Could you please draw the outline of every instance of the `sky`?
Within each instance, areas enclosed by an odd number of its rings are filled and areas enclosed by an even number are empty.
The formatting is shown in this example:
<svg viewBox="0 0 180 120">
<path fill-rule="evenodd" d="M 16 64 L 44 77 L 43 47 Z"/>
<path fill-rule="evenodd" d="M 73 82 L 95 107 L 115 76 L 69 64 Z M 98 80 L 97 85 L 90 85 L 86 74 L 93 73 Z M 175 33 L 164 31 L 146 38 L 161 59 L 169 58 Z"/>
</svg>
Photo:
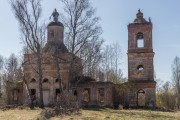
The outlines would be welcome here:
<svg viewBox="0 0 180 120">
<path fill-rule="evenodd" d="M 128 36 L 127 25 L 135 19 L 138 9 L 141 9 L 144 14 L 144 18 L 148 19 L 150 17 L 152 21 L 153 25 L 153 48 L 155 53 L 154 62 L 154 66 L 156 77 L 164 81 L 171 81 L 172 77 L 171 72 L 171 67 L 173 60 L 176 56 L 180 56 L 180 9 L 179 4 L 180 6 L 180 0 L 90 0 L 92 5 L 92 6 L 96 8 L 96 16 L 101 17 L 100 23 L 103 29 L 103 33 L 101 37 L 105 39 L 107 44 L 112 44 L 117 42 L 121 47 L 122 52 L 121 67 L 125 76 L 127 77 L 127 50 Z M 8 0 L 0 0 L 0 55 L 7 57 L 12 53 L 14 53 L 17 55 L 21 54 L 22 47 L 22 43 L 20 39 L 20 35 L 18 23 L 13 14 Z M 55 7 L 60 12 L 63 11 L 61 3 L 57 0 L 43 0 L 42 6 L 43 8 L 43 13 L 42 18 L 46 23 L 50 22 L 49 18 Z"/>
</svg>

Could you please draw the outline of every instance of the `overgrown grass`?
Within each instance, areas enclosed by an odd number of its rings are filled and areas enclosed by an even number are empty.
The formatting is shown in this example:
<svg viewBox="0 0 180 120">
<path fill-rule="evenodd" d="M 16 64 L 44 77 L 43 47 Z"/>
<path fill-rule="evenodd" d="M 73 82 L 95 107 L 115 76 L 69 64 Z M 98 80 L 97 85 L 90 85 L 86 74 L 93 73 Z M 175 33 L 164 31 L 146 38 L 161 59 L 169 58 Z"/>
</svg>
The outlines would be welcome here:
<svg viewBox="0 0 180 120">
<path fill-rule="evenodd" d="M 180 112 L 161 112 L 157 111 L 143 110 L 122 110 L 104 109 L 101 109 L 97 110 L 81 110 L 81 115 L 64 116 L 51 118 L 51 120 L 57 120 L 61 119 L 66 120 L 180 120 Z"/>
<path fill-rule="evenodd" d="M 26 109 L 21 110 L 17 109 L 6 110 L 4 111 L 0 110 L 0 120 L 35 120 L 40 113 L 41 111 L 41 109 L 37 109 L 31 110 L 28 108 Z"/>
<path fill-rule="evenodd" d="M 162 112 L 158 111 L 142 110 L 115 110 L 107 108 L 105 109 L 98 109 L 84 110 L 80 110 L 80 114 L 75 114 L 67 116 L 59 116 L 51 118 L 50 120 L 57 120 L 61 119 L 66 120 L 180 120 L 180 112 Z M 40 114 L 41 110 L 42 109 L 37 109 L 33 110 L 27 109 L 21 110 L 16 109 L 12 110 L 0 111 L 0 120 L 36 120 L 37 116 Z"/>
</svg>

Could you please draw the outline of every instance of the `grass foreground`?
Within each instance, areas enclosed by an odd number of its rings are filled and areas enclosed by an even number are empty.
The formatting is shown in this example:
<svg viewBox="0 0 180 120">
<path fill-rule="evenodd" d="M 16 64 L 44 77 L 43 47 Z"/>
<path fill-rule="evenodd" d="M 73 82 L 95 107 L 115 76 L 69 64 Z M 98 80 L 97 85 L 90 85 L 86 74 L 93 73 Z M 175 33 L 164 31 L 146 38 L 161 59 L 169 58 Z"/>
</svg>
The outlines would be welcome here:
<svg viewBox="0 0 180 120">
<path fill-rule="evenodd" d="M 142 110 L 115 110 L 107 108 L 106 109 L 102 109 L 86 110 L 80 110 L 80 114 L 76 115 L 77 114 L 66 116 L 61 116 L 53 117 L 49 120 L 61 120 L 59 119 L 66 120 L 180 120 L 180 112 L 162 112 L 158 111 Z M 3 111 L 0 111 L 0 120 L 36 120 L 38 115 L 40 114 L 42 110 L 37 108 L 38 109 L 32 110 L 26 109 L 20 110 L 16 109 Z"/>
</svg>

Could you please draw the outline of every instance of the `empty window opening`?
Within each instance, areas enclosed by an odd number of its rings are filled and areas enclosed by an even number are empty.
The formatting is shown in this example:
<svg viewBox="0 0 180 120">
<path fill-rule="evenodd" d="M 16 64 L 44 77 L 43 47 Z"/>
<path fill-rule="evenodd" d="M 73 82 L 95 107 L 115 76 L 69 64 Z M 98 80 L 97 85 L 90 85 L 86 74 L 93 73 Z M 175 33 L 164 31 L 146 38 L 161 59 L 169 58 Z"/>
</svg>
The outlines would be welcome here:
<svg viewBox="0 0 180 120">
<path fill-rule="evenodd" d="M 105 94 L 104 96 L 105 92 L 104 94 L 104 88 L 98 88 L 98 102 L 103 103 L 104 101 L 104 100 Z"/>
<path fill-rule="evenodd" d="M 30 89 L 30 93 L 32 101 L 36 100 L 36 89 Z"/>
<path fill-rule="evenodd" d="M 46 77 L 43 81 L 43 83 L 47 83 L 48 81 L 48 79 Z"/>
<path fill-rule="evenodd" d="M 19 90 L 13 90 L 13 99 L 14 101 L 18 101 L 18 96 Z"/>
<path fill-rule="evenodd" d="M 54 37 L 54 31 L 52 29 L 50 32 L 50 36 L 53 37 Z"/>
<path fill-rule="evenodd" d="M 36 89 L 31 89 L 30 91 L 30 95 L 36 95 Z"/>
<path fill-rule="evenodd" d="M 90 88 L 85 88 L 83 92 L 83 101 L 86 102 L 90 102 Z"/>
<path fill-rule="evenodd" d="M 56 79 L 55 82 L 58 82 L 62 79 Z"/>
<path fill-rule="evenodd" d="M 73 94 L 75 95 L 73 96 L 77 96 L 77 90 L 74 90 Z"/>
<path fill-rule="evenodd" d="M 60 93 L 60 89 L 56 89 L 56 98 Z"/>
<path fill-rule="evenodd" d="M 137 92 L 137 96 L 138 102 L 137 101 L 138 106 L 145 106 L 145 91 L 144 90 L 140 90 Z"/>
<path fill-rule="evenodd" d="M 58 80 L 57 78 L 55 82 L 59 82 L 59 78 Z"/>
<path fill-rule="evenodd" d="M 140 71 L 142 71 L 144 69 L 143 65 L 138 65 L 137 69 Z"/>
<path fill-rule="evenodd" d="M 61 94 L 60 89 L 56 89 L 55 92 L 55 100 L 57 100 L 58 101 L 60 97 L 60 92 Z"/>
<path fill-rule="evenodd" d="M 143 33 L 139 32 L 137 34 L 137 47 L 140 48 L 144 47 L 144 38 Z"/>
<path fill-rule="evenodd" d="M 37 81 L 33 78 L 32 80 L 31 78 L 31 82 L 35 82 Z"/>
<path fill-rule="evenodd" d="M 144 46 L 144 39 L 138 39 L 137 42 L 137 47 L 139 48 L 143 48 Z"/>
</svg>

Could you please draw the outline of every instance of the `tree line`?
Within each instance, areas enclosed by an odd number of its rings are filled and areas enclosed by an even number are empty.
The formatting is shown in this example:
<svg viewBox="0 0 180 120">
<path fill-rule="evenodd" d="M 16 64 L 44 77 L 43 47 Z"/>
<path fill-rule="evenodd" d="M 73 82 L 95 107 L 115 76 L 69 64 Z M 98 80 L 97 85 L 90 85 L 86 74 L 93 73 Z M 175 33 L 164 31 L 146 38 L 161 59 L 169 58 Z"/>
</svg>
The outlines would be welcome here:
<svg viewBox="0 0 180 120">
<path fill-rule="evenodd" d="M 162 80 L 158 79 L 156 79 L 157 81 L 157 86 L 156 90 L 157 88 L 156 97 L 156 102 L 158 107 L 162 107 L 166 109 L 169 109 L 176 110 L 180 109 L 180 58 L 177 56 L 176 56 L 173 61 L 171 66 L 172 72 L 171 80 L 167 81 L 164 84 Z"/>
</svg>

